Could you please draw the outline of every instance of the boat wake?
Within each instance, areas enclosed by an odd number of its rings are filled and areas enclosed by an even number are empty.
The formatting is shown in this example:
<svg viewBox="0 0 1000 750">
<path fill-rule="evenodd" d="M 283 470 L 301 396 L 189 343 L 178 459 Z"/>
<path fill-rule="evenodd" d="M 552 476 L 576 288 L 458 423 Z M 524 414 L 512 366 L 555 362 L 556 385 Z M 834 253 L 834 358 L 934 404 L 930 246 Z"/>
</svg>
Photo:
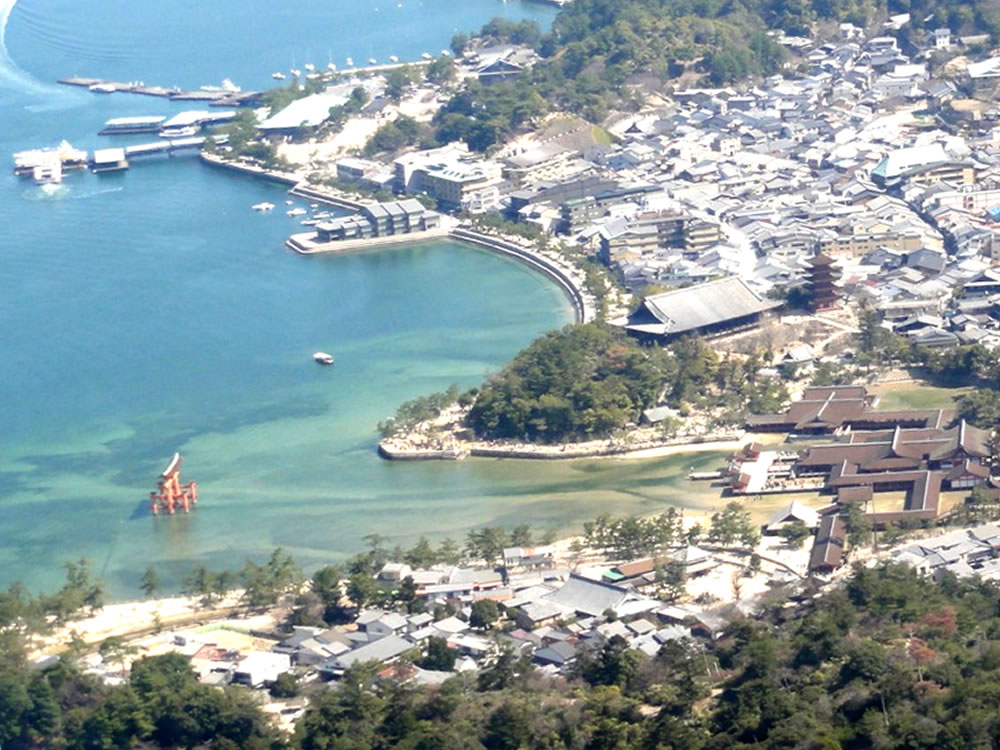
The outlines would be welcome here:
<svg viewBox="0 0 1000 750">
<path fill-rule="evenodd" d="M 55 184 L 51 183 L 39 186 L 34 185 L 24 191 L 23 198 L 30 201 L 75 200 L 82 200 L 108 193 L 120 192 L 125 188 L 121 187 L 107 188 L 80 192 L 76 192 L 71 185 L 64 183 Z"/>
<path fill-rule="evenodd" d="M 5 88 L 11 88 L 32 93 L 50 93 L 57 90 L 55 86 L 42 83 L 17 66 L 9 55 L 6 43 L 6 29 L 12 11 L 18 0 L 0 0 L 0 84 Z"/>
</svg>

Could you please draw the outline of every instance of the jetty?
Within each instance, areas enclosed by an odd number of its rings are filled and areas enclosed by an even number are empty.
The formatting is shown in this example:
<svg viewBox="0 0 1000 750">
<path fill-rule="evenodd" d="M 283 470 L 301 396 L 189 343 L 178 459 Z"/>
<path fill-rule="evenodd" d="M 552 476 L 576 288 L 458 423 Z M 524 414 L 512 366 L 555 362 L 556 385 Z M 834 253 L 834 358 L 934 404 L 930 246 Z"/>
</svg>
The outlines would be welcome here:
<svg viewBox="0 0 1000 750">
<path fill-rule="evenodd" d="M 197 90 L 184 90 L 177 87 L 171 88 L 153 85 L 147 85 L 143 82 L 122 82 L 96 78 L 73 76 L 59 79 L 59 84 L 86 88 L 95 93 L 125 93 L 156 97 L 179 101 L 195 101 L 206 102 L 210 106 L 229 107 L 252 106 L 258 102 L 263 92 L 259 91 Z"/>
</svg>

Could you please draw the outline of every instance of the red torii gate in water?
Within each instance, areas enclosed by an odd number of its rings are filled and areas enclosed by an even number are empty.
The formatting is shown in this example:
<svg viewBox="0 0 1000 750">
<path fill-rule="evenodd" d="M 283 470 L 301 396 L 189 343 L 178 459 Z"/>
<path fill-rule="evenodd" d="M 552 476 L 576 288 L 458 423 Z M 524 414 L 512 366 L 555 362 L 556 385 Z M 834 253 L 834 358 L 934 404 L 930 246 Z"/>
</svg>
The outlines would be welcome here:
<svg viewBox="0 0 1000 750">
<path fill-rule="evenodd" d="M 180 468 L 182 459 L 179 453 L 175 453 L 167 467 L 161 474 L 158 483 L 158 490 L 150 492 L 151 509 L 153 514 L 157 515 L 162 511 L 173 515 L 178 508 L 187 513 L 192 506 L 197 504 L 197 484 L 193 481 L 181 486 L 180 479 Z"/>
</svg>

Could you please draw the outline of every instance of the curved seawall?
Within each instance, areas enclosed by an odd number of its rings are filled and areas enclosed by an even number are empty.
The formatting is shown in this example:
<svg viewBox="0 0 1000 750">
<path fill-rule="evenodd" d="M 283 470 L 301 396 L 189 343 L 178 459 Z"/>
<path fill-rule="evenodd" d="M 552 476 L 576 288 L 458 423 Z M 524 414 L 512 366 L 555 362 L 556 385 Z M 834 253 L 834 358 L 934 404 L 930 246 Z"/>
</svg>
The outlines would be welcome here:
<svg viewBox="0 0 1000 750">
<path fill-rule="evenodd" d="M 449 232 L 452 238 L 508 255 L 528 265 L 549 277 L 561 287 L 572 303 L 575 311 L 575 322 L 579 323 L 588 322 L 594 319 L 594 308 L 584 291 L 581 282 L 571 277 L 566 271 L 544 256 L 500 238 L 459 227 Z"/>
<path fill-rule="evenodd" d="M 358 252 L 423 241 L 434 238 L 448 238 L 500 253 L 527 265 L 546 276 L 560 287 L 573 306 L 575 323 L 592 321 L 595 316 L 594 306 L 590 298 L 583 289 L 583 282 L 551 258 L 502 238 L 462 227 L 456 227 L 449 230 L 430 230 L 398 235 L 352 240 L 343 240 L 315 245 L 303 240 L 306 234 L 292 236 L 285 242 L 286 248 L 303 255 Z"/>
</svg>

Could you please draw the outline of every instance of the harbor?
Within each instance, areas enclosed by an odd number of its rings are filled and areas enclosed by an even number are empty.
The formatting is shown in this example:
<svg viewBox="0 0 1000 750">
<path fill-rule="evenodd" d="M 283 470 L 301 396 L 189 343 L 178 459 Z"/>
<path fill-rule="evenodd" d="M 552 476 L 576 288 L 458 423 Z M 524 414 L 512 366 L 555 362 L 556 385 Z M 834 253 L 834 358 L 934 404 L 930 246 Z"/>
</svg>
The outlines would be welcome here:
<svg viewBox="0 0 1000 750">
<path fill-rule="evenodd" d="M 58 79 L 57 83 L 64 85 L 85 88 L 94 93 L 106 94 L 117 93 L 125 93 L 162 98 L 174 101 L 198 101 L 205 102 L 212 106 L 252 106 L 258 102 L 263 92 L 259 91 L 243 91 L 237 88 L 221 87 L 206 88 L 195 90 L 184 90 L 177 87 L 171 88 L 153 85 L 147 85 L 143 82 L 121 82 L 96 78 L 72 76 Z"/>
</svg>

